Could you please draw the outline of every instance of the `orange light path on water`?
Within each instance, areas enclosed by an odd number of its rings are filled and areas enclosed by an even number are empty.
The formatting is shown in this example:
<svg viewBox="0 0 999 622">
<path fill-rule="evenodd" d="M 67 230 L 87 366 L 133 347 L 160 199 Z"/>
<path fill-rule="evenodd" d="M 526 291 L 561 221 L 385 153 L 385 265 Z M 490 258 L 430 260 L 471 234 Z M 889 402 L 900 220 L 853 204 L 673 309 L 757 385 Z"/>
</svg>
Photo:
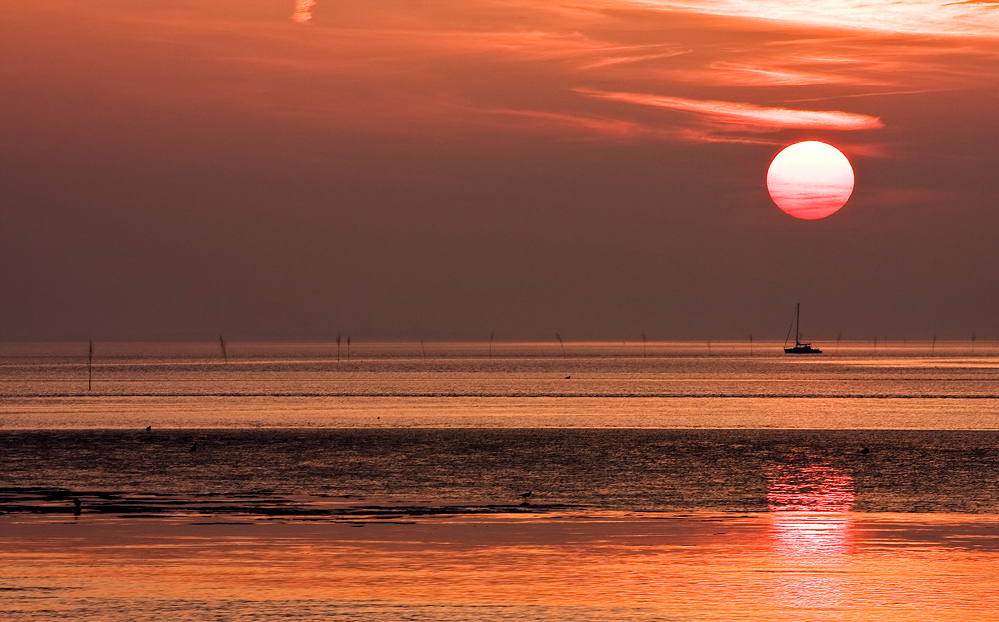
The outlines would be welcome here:
<svg viewBox="0 0 999 622">
<path fill-rule="evenodd" d="M 379 524 L 221 523 L 184 524 L 147 519 L 92 521 L 85 517 L 73 525 L 3 519 L 0 535 L 0 580 L 10 590 L 0 605 L 0 616 L 15 611 L 61 615 L 80 609 L 105 612 L 107 622 L 138 618 L 169 605 L 176 620 L 196 620 L 208 608 L 233 615 L 225 619 L 252 619 L 253 612 L 335 615 L 365 609 L 379 619 L 402 620 L 407 612 L 430 612 L 439 620 L 532 619 L 597 620 L 802 620 L 975 621 L 999 607 L 999 583 L 993 570 L 999 558 L 996 516 L 935 517 L 900 515 L 874 517 L 837 513 L 776 512 L 742 517 L 695 513 L 683 517 L 569 516 L 524 520 L 516 517 L 464 518 Z M 976 549 L 950 543 L 946 534 L 963 530 L 977 533 Z M 39 597 L 30 586 L 60 586 Z M 926 529 L 943 533 L 929 539 Z"/>
<path fill-rule="evenodd" d="M 855 501 L 853 477 L 828 465 L 817 464 L 803 467 L 781 465 L 772 472 L 767 494 L 768 503 L 771 510 L 769 532 L 775 563 L 783 570 L 775 576 L 774 588 L 778 597 L 794 607 L 807 610 L 846 609 L 851 606 L 851 587 L 842 574 L 848 569 L 855 551 L 852 509 Z"/>
</svg>

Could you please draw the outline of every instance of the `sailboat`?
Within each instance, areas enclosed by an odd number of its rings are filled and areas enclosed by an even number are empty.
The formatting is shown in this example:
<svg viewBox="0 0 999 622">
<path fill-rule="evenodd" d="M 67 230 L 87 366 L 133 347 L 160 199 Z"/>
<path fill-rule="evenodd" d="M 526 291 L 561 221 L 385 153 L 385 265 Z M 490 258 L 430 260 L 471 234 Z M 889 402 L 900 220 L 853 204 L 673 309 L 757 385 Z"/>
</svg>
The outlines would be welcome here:
<svg viewBox="0 0 999 622">
<path fill-rule="evenodd" d="M 797 303 L 796 310 L 792 322 L 792 326 L 795 331 L 795 345 L 792 347 L 788 347 L 788 343 L 790 334 L 791 327 L 789 327 L 788 335 L 785 340 L 784 348 L 784 352 L 788 354 L 818 354 L 822 352 L 819 348 L 814 348 L 808 343 L 803 343 L 799 341 L 800 332 L 799 328 L 800 324 L 800 303 Z"/>
</svg>

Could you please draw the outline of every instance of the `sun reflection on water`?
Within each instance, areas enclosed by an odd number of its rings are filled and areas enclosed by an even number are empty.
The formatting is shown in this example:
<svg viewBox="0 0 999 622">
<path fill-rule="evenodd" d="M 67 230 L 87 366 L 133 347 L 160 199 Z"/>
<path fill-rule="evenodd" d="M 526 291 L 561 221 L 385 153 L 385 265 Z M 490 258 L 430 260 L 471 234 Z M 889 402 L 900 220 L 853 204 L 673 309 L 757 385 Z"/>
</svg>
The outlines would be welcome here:
<svg viewBox="0 0 999 622">
<path fill-rule="evenodd" d="M 851 476 L 827 465 L 820 464 L 801 468 L 782 465 L 772 471 L 767 495 L 770 511 L 848 512 L 852 509 L 854 502 L 853 480 Z"/>
<path fill-rule="evenodd" d="M 850 562 L 854 549 L 853 521 L 851 511 L 855 500 L 852 476 L 827 465 L 820 464 L 801 468 L 782 466 L 772 471 L 768 491 L 768 502 L 770 509 L 769 537 L 778 573 L 774 586 L 776 599 L 793 607 L 812 609 L 840 608 L 849 605 L 851 590 L 847 581 L 840 573 Z"/>
<path fill-rule="evenodd" d="M 852 543 L 850 511 L 855 501 L 852 476 L 827 465 L 821 464 L 800 468 L 783 465 L 772 471 L 767 497 L 771 515 L 770 529 L 775 552 L 789 557 L 809 560 L 846 555 L 851 551 Z"/>
<path fill-rule="evenodd" d="M 852 552 L 853 548 L 852 522 L 848 514 L 807 512 L 809 513 L 776 513 L 771 516 L 770 533 L 774 552 L 783 557 L 807 563 L 835 560 Z"/>
</svg>

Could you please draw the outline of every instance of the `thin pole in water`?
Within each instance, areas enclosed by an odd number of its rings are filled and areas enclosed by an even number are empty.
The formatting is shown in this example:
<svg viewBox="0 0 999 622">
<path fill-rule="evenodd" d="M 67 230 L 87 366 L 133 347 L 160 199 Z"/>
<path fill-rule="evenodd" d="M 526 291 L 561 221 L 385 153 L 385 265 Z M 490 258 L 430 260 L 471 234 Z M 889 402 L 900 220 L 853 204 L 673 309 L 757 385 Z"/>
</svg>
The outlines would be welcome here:
<svg viewBox="0 0 999 622">
<path fill-rule="evenodd" d="M 220 348 L 224 358 L 224 363 L 227 364 L 228 362 L 227 354 L 226 343 L 222 335 L 219 333 L 219 338 Z"/>
<path fill-rule="evenodd" d="M 563 341 L 559 333 L 557 332 L 556 331 L 555 335 L 560 345 L 563 356 L 563 358 L 567 358 L 567 357 Z"/>
<path fill-rule="evenodd" d="M 489 358 L 492 358 L 492 348 L 494 336 L 494 331 L 491 331 L 489 341 L 489 352 L 488 354 Z"/>
<path fill-rule="evenodd" d="M 88 356 L 88 391 L 92 390 L 92 372 L 93 350 L 93 344 L 92 339 L 89 341 Z"/>
<path fill-rule="evenodd" d="M 341 335 L 339 332 L 336 338 L 337 350 L 337 361 L 339 364 L 340 360 L 341 340 Z"/>
</svg>

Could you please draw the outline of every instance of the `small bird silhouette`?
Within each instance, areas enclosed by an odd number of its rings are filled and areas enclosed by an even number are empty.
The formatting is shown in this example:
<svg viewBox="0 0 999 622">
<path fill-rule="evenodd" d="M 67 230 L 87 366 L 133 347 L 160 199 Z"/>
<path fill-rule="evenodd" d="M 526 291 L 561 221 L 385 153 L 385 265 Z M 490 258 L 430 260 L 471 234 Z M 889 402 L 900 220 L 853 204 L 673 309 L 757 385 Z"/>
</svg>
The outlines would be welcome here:
<svg viewBox="0 0 999 622">
<path fill-rule="evenodd" d="M 534 494 L 530 491 L 526 491 L 528 492 L 521 493 L 519 496 L 525 500 L 533 495 Z"/>
<path fill-rule="evenodd" d="M 150 430 L 151 432 L 151 425 L 145 428 L 145 431 L 149 432 Z"/>
<path fill-rule="evenodd" d="M 564 378 L 567 379 L 571 379 L 571 375 L 568 375 Z"/>
<path fill-rule="evenodd" d="M 77 498 L 73 498 L 74 509 L 74 513 L 76 514 L 80 514 L 81 512 L 81 508 L 82 504 L 80 500 Z"/>
<path fill-rule="evenodd" d="M 867 447 L 863 447 L 860 451 L 861 454 L 868 454 L 870 450 Z"/>
<path fill-rule="evenodd" d="M 198 448 L 198 443 L 194 442 L 190 448 L 188 453 L 196 453 Z"/>
</svg>

